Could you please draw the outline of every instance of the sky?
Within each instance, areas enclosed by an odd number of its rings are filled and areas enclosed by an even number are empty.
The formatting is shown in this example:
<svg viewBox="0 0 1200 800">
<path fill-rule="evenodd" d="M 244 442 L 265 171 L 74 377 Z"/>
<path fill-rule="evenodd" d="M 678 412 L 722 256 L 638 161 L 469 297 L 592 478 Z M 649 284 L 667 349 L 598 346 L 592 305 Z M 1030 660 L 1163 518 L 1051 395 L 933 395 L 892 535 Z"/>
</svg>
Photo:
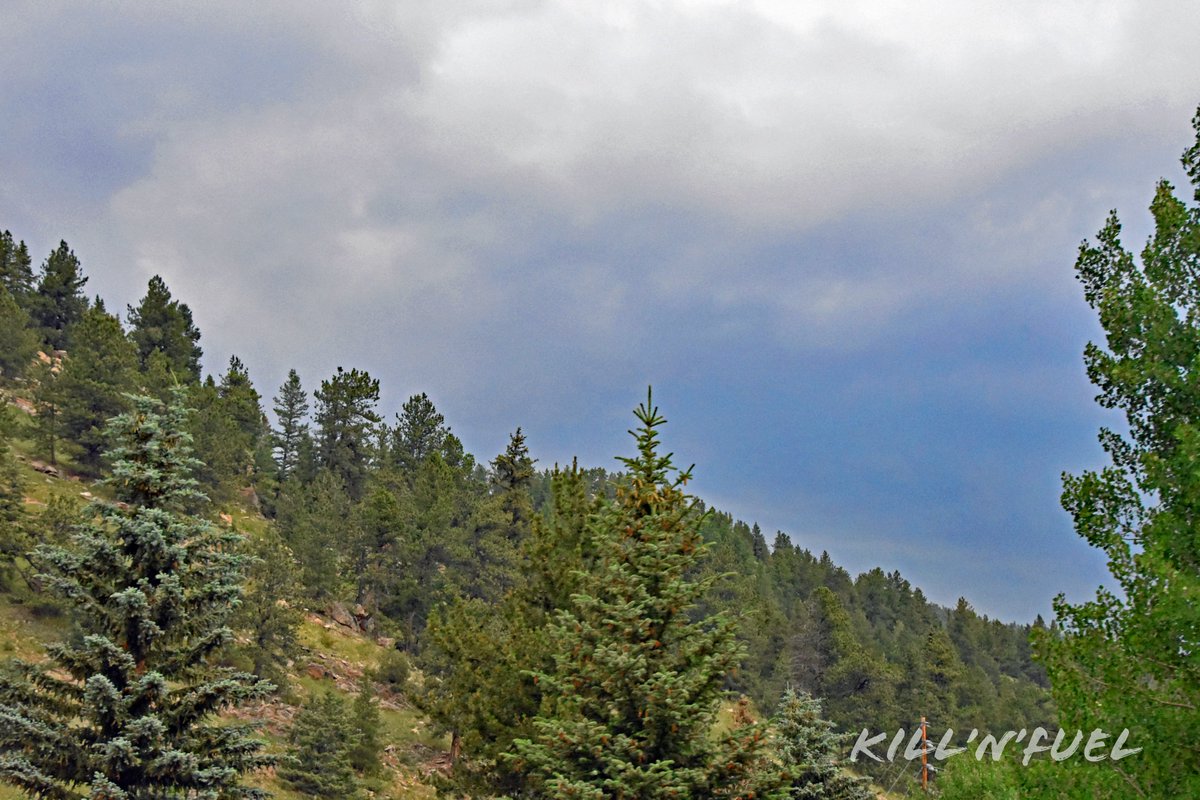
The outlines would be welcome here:
<svg viewBox="0 0 1200 800">
<path fill-rule="evenodd" d="M 489 461 L 520 425 L 542 467 L 571 460 L 608 467 L 631 450 L 632 411 L 652 384 L 676 461 L 696 464 L 694 490 L 711 503 L 856 571 L 896 568 L 934 600 L 951 606 L 962 595 L 985 614 L 1028 622 L 1060 592 L 1079 602 L 1112 582 L 1101 556 L 1076 536 L 1058 502 L 1062 473 L 1103 466 L 1096 429 L 1118 422 L 1095 406 L 1080 354 L 1101 333 L 1072 275 L 1077 248 L 1118 208 L 1132 249 L 1150 232 L 1145 210 L 1160 177 L 1187 186 L 1179 165 L 1200 95 L 1199 5 L 1149 0 L 872 1 L 562 0 L 79 2 L 9 0 L 0 7 L 0 226 L 27 242 L 38 260 L 66 238 L 111 310 L 137 302 L 155 273 L 194 311 L 209 372 L 237 353 L 267 399 L 294 366 L 309 390 L 341 365 L 366 369 L 383 383 L 381 410 L 390 417 L 411 393 L 427 392 L 471 451 Z"/>
</svg>

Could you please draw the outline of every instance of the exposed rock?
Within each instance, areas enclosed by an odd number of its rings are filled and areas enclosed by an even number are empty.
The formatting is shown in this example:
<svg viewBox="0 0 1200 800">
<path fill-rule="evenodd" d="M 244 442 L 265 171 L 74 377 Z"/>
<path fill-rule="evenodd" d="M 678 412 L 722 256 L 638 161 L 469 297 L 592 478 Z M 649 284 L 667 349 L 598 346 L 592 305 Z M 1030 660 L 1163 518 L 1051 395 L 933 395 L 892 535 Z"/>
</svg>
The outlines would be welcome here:
<svg viewBox="0 0 1200 800">
<path fill-rule="evenodd" d="M 30 415 L 36 415 L 36 410 L 32 402 L 25 398 L 19 397 L 13 397 L 11 403 L 17 408 L 23 412 Z"/>
<path fill-rule="evenodd" d="M 38 460 L 31 460 L 29 463 L 30 467 L 36 471 L 54 477 L 60 477 L 60 472 L 58 468 Z"/>
<path fill-rule="evenodd" d="M 310 678 L 317 679 L 323 679 L 327 676 L 327 672 L 321 665 L 313 663 L 308 665 L 306 668 L 306 673 Z"/>
<path fill-rule="evenodd" d="M 334 622 L 344 627 L 352 629 L 357 629 L 357 624 L 355 619 L 343 603 L 335 602 L 329 608 L 328 615 Z"/>
<path fill-rule="evenodd" d="M 52 359 L 50 355 L 40 350 L 36 354 L 37 360 L 44 364 L 48 365 L 52 363 Z"/>
<path fill-rule="evenodd" d="M 223 512 L 219 514 L 220 520 L 227 525 L 232 525 L 233 519 L 231 515 Z"/>
</svg>

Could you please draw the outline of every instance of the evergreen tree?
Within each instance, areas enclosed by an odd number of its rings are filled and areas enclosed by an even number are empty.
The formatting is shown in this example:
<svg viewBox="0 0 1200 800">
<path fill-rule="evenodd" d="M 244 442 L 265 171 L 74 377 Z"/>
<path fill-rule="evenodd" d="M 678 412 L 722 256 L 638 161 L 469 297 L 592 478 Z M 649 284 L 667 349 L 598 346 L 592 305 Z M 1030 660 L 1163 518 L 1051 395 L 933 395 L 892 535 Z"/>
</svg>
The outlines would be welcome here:
<svg viewBox="0 0 1200 800">
<path fill-rule="evenodd" d="M 847 743 L 847 737 L 834 732 L 835 725 L 821 716 L 821 703 L 807 693 L 789 687 L 784 694 L 772 723 L 778 758 L 790 773 L 790 799 L 795 800 L 872 800 L 875 796 L 865 779 L 852 775 L 839 766 L 839 753 Z"/>
<path fill-rule="evenodd" d="M 162 278 L 156 274 L 149 280 L 147 292 L 136 307 L 128 306 L 127 315 L 131 330 L 131 337 L 137 347 L 139 361 L 144 371 L 149 371 L 152 365 L 151 356 L 155 353 L 161 353 L 165 360 L 158 368 L 164 368 L 179 382 L 185 384 L 200 382 L 202 349 L 199 345 L 200 332 L 193 323 L 192 312 L 188 306 L 174 299 Z"/>
<path fill-rule="evenodd" d="M 26 308 L 35 291 L 35 282 L 30 255 L 24 241 L 16 242 L 10 231 L 6 230 L 0 233 L 0 283 L 13 297 L 22 308 Z"/>
<path fill-rule="evenodd" d="M 636 410 L 638 457 L 621 459 L 630 472 L 627 484 L 618 488 L 616 499 L 590 521 L 599 552 L 597 567 L 588 577 L 571 610 L 560 613 L 551 631 L 556 668 L 536 676 L 547 694 L 542 713 L 534 722 L 536 737 L 515 742 L 516 763 L 528 776 L 531 797 L 652 798 L 781 797 L 781 776 L 766 768 L 761 728 L 749 725 L 718 739 L 712 730 L 727 676 L 741 657 L 730 618 L 692 619 L 689 613 L 711 584 L 690 577 L 707 549 L 700 533 L 698 504 L 682 490 L 691 471 L 676 472 L 669 456 L 659 455 L 658 428 L 665 422 L 649 399 Z"/>
<path fill-rule="evenodd" d="M 295 369 L 291 369 L 285 382 L 280 388 L 278 396 L 273 399 L 278 428 L 272 432 L 272 437 L 278 481 L 282 484 L 296 471 L 301 455 L 301 441 L 308 437 L 309 427 L 307 421 L 309 409 L 307 394 L 302 388 L 299 376 Z"/>
<path fill-rule="evenodd" d="M 391 453 L 393 464 L 405 474 L 410 475 L 433 453 L 442 451 L 449 432 L 442 414 L 437 411 L 433 403 L 424 392 L 410 397 L 404 404 L 401 411 L 397 416 L 397 424 L 393 430 Z"/>
<path fill-rule="evenodd" d="M 360 537 L 353 527 L 357 521 L 352 504 L 340 482 L 329 471 L 321 471 L 309 485 L 289 481 L 281 495 L 277 509 L 277 523 L 280 534 L 295 555 L 300 571 L 300 583 L 305 596 L 314 600 L 325 601 L 343 597 L 343 579 L 350 554 L 346 552 L 346 542 Z"/>
<path fill-rule="evenodd" d="M 18 570 L 19 559 L 23 559 L 29 549 L 29 538 L 27 533 L 24 507 L 25 483 L 20 467 L 12 453 L 10 443 L 15 427 L 15 420 L 9 406 L 0 404 L 0 590 L 11 589 L 11 570 Z"/>
<path fill-rule="evenodd" d="M 382 734 L 382 723 L 378 703 L 369 674 L 364 674 L 360 684 L 360 688 L 351 707 L 350 718 L 356 734 L 356 741 L 350 752 L 350 763 L 357 772 L 368 776 L 377 775 L 382 769 L 380 758 L 383 749 Z"/>
<path fill-rule="evenodd" d="M 441 788 L 469 796 L 517 796 L 525 779 L 512 760 L 503 758 L 518 738 L 529 738 L 535 733 L 531 723 L 541 705 L 542 687 L 532 674 L 552 670 L 554 662 L 550 642 L 543 632 L 553 611 L 567 608 L 583 573 L 590 567 L 592 549 L 584 543 L 590 507 L 582 473 L 574 463 L 570 469 L 551 472 L 551 503 L 545 510 L 546 517 L 535 516 L 529 537 L 522 545 L 523 580 L 496 605 L 476 598 L 458 598 L 433 612 L 420 655 L 426 678 L 417 702 L 438 727 L 450 733 L 453 769 Z"/>
<path fill-rule="evenodd" d="M 33 385 L 32 398 L 35 413 L 34 418 L 34 441 L 40 453 L 47 457 L 51 465 L 57 465 L 59 440 L 62 434 L 62 415 L 63 399 L 58 380 L 61 372 L 61 361 L 47 357 L 46 361 L 39 360 L 28 373 Z"/>
<path fill-rule="evenodd" d="M 317 448 L 320 463 L 343 483 L 351 498 L 357 500 L 363 496 L 368 468 L 367 455 L 369 449 L 372 429 L 381 420 L 375 411 L 379 396 L 379 382 L 367 373 L 352 368 L 349 372 L 338 366 L 335 376 L 321 383 L 321 388 L 314 393 L 316 404 L 315 418 L 319 429 Z"/>
<path fill-rule="evenodd" d="M 79 260 L 63 240 L 43 263 L 35 294 L 31 302 L 31 313 L 35 325 L 39 326 L 43 338 L 51 349 L 66 349 L 68 345 L 70 328 L 81 319 L 88 306 L 88 300 L 82 290 L 88 279 L 83 275 Z"/>
<path fill-rule="evenodd" d="M 533 478 L 535 460 L 530 458 L 522 430 L 518 427 L 512 435 L 504 453 L 497 456 L 492 463 L 492 482 L 502 498 L 502 509 L 510 519 L 515 532 L 527 527 L 532 515 L 532 500 L 530 496 L 530 488 Z"/>
<path fill-rule="evenodd" d="M 305 703 L 295 718 L 289 736 L 289 754 L 293 758 L 278 770 L 279 777 L 287 785 L 305 797 L 333 800 L 349 800 L 360 797 L 351 761 L 351 753 L 358 743 L 358 735 L 343 700 L 334 691 L 326 691 Z"/>
<path fill-rule="evenodd" d="M 234 553 L 240 537 L 180 511 L 200 499 L 189 474 L 194 464 L 184 426 L 185 411 L 177 403 L 164 413 L 156 401 L 140 396 L 131 401 L 136 410 L 114 419 L 113 476 L 108 482 L 119 504 L 94 503 L 88 520 L 76 528 L 70 548 L 43 547 L 37 554 L 48 589 L 65 603 L 83 636 L 47 648 L 48 662 L 18 662 L 0 678 L 0 778 L 37 797 L 72 798 L 263 797 L 263 792 L 238 785 L 242 773 L 273 763 L 243 725 L 231 725 L 213 718 L 222 710 L 265 694 L 272 687 L 248 675 L 217 669 L 208 662 L 232 637 L 226 622 L 239 599 L 244 559 Z"/>
<path fill-rule="evenodd" d="M 12 294 L 7 288 L 0 286 L 0 378 L 8 382 L 25 374 L 37 350 L 38 336 L 30 329 L 31 319 Z"/>
<path fill-rule="evenodd" d="M 283 689 L 287 686 L 287 665 L 299 650 L 297 633 L 302 617 L 297 605 L 300 589 L 295 557 L 274 528 L 270 528 L 251 543 L 248 551 L 254 560 L 248 571 L 245 597 L 234 618 L 235 627 L 247 634 L 247 642 L 237 647 L 250 664 L 251 672 Z"/>
<path fill-rule="evenodd" d="M 79 464 L 96 474 L 101 464 L 101 456 L 106 444 L 104 428 L 108 420 L 126 409 L 126 393 L 132 389 L 137 362 L 133 346 L 126 336 L 118 319 L 106 312 L 102 302 L 98 301 L 84 313 L 72 334 L 72 350 L 63 361 L 61 372 L 57 379 L 57 390 L 61 405 L 61 435 L 77 448 Z"/>
</svg>

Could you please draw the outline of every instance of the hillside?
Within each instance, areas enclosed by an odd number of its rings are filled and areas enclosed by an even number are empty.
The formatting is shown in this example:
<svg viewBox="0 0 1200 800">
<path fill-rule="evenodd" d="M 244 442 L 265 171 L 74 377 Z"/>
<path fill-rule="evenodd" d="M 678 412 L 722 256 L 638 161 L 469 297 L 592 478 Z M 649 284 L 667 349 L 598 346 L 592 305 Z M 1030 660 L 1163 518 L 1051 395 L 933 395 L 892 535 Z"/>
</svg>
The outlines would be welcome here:
<svg viewBox="0 0 1200 800">
<path fill-rule="evenodd" d="M 875 571 L 852 578 L 823 554 L 815 556 L 779 534 L 770 548 L 759 529 L 712 510 L 704 517 L 703 532 L 712 550 L 705 571 L 726 574 L 702 606 L 709 612 L 735 608 L 748 659 L 729 689 L 750 695 L 753 707 L 770 710 L 785 682 L 797 682 L 825 698 L 827 712 L 847 730 L 905 725 L 937 703 L 958 729 L 1031 720 L 1048 714 L 1042 678 L 1023 645 L 1028 628 L 978 617 L 964 601 L 956 610 L 935 607 L 898 575 Z M 286 663 L 274 677 L 282 689 L 272 701 L 238 709 L 236 718 L 264 721 L 263 731 L 275 752 L 286 753 L 289 727 L 303 703 L 330 690 L 352 703 L 366 675 L 380 711 L 383 771 L 362 781 L 379 798 L 433 797 L 432 776 L 449 769 L 452 738 L 449 729 L 418 709 L 426 655 L 410 639 L 416 626 L 345 600 L 304 597 L 303 586 L 292 601 L 300 613 Z M 31 390 L 27 388 L 6 393 L 17 422 L 10 442 L 24 488 L 23 502 L 29 531 L 63 525 L 63 509 L 107 496 L 105 486 L 85 477 L 70 456 L 60 454 L 56 467 L 42 460 Z M 24 581 L 25 563 L 17 558 L 0 601 L 4 655 L 37 659 L 43 644 L 70 635 L 71 623 Z M 288 530 L 301 525 L 284 499 L 269 519 L 252 486 L 229 492 L 211 512 L 215 521 L 243 533 L 251 546 L 281 534 L 304 547 Z M 531 511 L 550 520 L 564 512 L 562 473 L 531 474 L 528 492 Z M 595 469 L 576 472 L 581 498 L 603 495 L 623 477 Z M 282 798 L 300 797 L 271 775 L 257 775 L 253 781 Z M 882 785 L 911 785 L 911 777 L 896 769 L 874 774 Z M 253 648 L 250 631 L 242 631 L 238 645 Z M 929 705 L 903 707 L 915 697 L 924 697 Z M 443 561 L 433 571 L 441 577 L 449 573 Z M 299 552 L 298 569 L 313 568 Z M 862 685 L 887 682 L 885 691 Z M 967 703 L 959 700 L 963 692 L 974 693 Z"/>
</svg>

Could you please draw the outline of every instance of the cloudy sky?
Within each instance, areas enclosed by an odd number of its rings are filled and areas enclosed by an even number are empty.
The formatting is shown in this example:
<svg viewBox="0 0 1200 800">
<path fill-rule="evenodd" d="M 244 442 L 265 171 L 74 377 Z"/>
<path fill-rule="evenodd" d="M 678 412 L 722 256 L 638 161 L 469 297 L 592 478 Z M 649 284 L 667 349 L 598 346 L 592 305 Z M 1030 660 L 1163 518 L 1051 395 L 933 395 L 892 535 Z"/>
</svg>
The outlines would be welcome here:
<svg viewBox="0 0 1200 800">
<path fill-rule="evenodd" d="M 1094 407 L 1079 354 L 1098 331 L 1072 276 L 1076 248 L 1117 207 L 1135 246 L 1147 235 L 1145 208 L 1158 177 L 1182 183 L 1177 156 L 1192 140 L 1190 120 L 1200 99 L 1199 7 L 1193 2 L 1008 0 L 1001 2 L 512 0 L 160 3 L 9 0 L 0 7 L 0 222 L 41 257 L 65 237 L 111 309 L 136 301 L 155 272 L 194 310 L 212 372 L 237 352 L 268 398 L 294 365 L 310 388 L 340 365 L 363 367 L 382 380 L 389 415 L 412 392 L 427 391 L 472 451 L 489 460 L 521 424 L 543 466 L 572 457 L 603 466 L 628 450 L 629 412 L 652 382 L 679 460 L 697 463 L 698 492 L 714 503 L 858 571 L 877 565 L 903 573 L 943 604 L 965 594 L 982 612 L 1027 621 L 1061 591 L 1081 600 L 1107 578 L 1102 560 L 1075 536 L 1058 504 L 1060 473 L 1102 463 L 1094 432 L 1107 418 Z"/>
</svg>

